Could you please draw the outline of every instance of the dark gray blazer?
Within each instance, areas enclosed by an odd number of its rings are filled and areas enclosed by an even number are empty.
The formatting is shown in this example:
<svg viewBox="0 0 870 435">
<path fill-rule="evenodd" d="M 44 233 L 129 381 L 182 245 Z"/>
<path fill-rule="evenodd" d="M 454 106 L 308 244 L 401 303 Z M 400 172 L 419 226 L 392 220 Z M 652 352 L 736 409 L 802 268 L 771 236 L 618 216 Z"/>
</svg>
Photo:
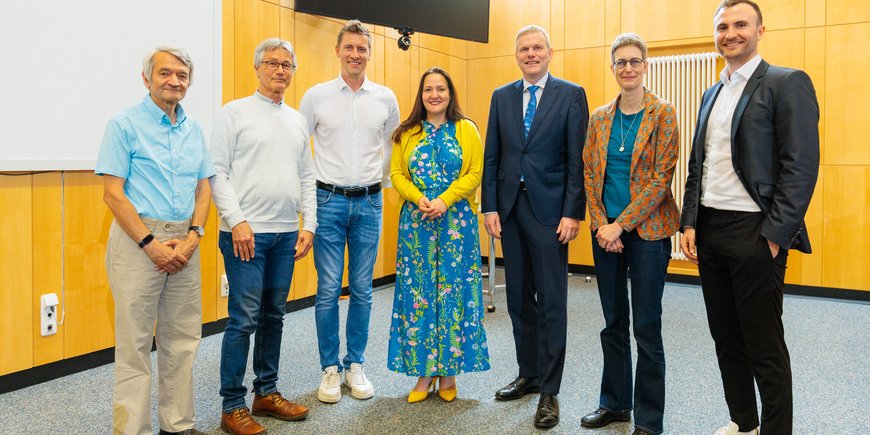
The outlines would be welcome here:
<svg viewBox="0 0 870 435">
<path fill-rule="evenodd" d="M 784 248 L 810 253 L 811 249 L 804 220 L 817 179 L 819 164 L 819 107 L 812 82 L 804 71 L 773 66 L 762 60 L 750 78 L 738 102 L 732 119 L 731 138 L 732 163 L 736 174 L 765 217 L 761 232 L 762 236 Z M 721 81 L 705 91 L 699 113 L 689 164 L 680 227 L 696 226 L 700 198 L 707 122 L 712 108 L 722 86 Z"/>
<path fill-rule="evenodd" d="M 544 225 L 557 226 L 562 216 L 583 219 L 585 215 L 585 192 L 583 186 L 583 171 L 582 152 L 589 116 L 586 95 L 582 87 L 550 75 L 538 106 L 527 139 L 523 129 L 523 84 L 521 80 L 502 86 L 493 92 L 487 129 L 482 180 L 481 205 L 483 212 L 498 212 L 501 220 L 505 220 L 513 207 L 519 187 L 520 176 L 524 176 L 531 207 L 536 219 Z"/>
</svg>

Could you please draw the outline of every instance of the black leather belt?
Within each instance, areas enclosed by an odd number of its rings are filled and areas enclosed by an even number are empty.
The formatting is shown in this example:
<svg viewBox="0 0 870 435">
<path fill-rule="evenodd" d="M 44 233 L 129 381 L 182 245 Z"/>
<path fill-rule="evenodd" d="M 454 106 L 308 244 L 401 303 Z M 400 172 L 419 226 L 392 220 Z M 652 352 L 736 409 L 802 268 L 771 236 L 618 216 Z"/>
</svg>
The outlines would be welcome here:
<svg viewBox="0 0 870 435">
<path fill-rule="evenodd" d="M 381 184 L 377 183 L 369 186 L 353 187 L 342 187 L 336 186 L 319 181 L 316 181 L 317 188 L 348 197 L 359 197 L 369 195 L 373 195 L 377 193 L 381 190 Z"/>
</svg>

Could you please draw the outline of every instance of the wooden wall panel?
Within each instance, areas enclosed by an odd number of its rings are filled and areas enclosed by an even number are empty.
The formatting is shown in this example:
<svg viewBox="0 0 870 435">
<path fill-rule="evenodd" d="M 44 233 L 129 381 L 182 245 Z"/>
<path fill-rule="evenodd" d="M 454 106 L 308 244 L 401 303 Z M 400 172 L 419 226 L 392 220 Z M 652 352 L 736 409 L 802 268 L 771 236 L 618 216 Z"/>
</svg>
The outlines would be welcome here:
<svg viewBox="0 0 870 435">
<path fill-rule="evenodd" d="M 780 66 L 798 69 L 804 69 L 805 57 L 805 34 L 804 29 L 790 29 L 792 30 L 769 31 L 765 33 L 763 38 L 759 43 L 759 52 L 764 59 L 772 64 Z"/>
<path fill-rule="evenodd" d="M 202 318 L 203 323 L 211 322 L 218 319 L 217 314 L 217 308 L 220 298 L 220 279 L 218 275 L 214 273 L 218 266 L 218 262 L 223 262 L 218 258 L 219 252 L 217 246 L 217 242 L 219 231 L 219 221 L 216 210 L 212 203 L 209 210 L 208 220 L 205 227 L 206 234 L 200 241 L 199 245 L 201 270 Z"/>
<path fill-rule="evenodd" d="M 566 33 L 566 25 L 570 26 L 575 24 L 576 20 L 571 17 L 566 16 L 566 9 L 565 0 L 550 0 L 550 16 L 551 16 L 549 28 L 547 28 L 551 41 L 551 47 L 555 50 L 561 50 L 565 49 Z"/>
<path fill-rule="evenodd" d="M 34 317 L 34 310 L 30 309 L 33 300 L 32 237 L 32 200 L 31 195 L 32 175 L 11 176 L 0 175 L 0 234 L 5 242 L 0 247 L 0 324 L 0 346 L 3 350 L 0 354 L 0 375 L 30 368 L 33 364 L 33 355 L 34 341 L 39 335 L 39 317 Z"/>
<path fill-rule="evenodd" d="M 820 165 L 826 164 L 825 155 L 825 145 L 827 136 L 826 131 L 826 124 L 825 120 L 826 116 L 826 57 L 825 53 L 826 41 L 826 34 L 825 29 L 821 27 L 815 28 L 807 28 L 805 32 L 805 60 L 804 62 L 805 70 L 810 76 L 813 83 L 820 108 L 819 133 L 820 135 Z M 820 197 L 821 192 L 817 191 Z"/>
<path fill-rule="evenodd" d="M 509 1 L 494 1 L 490 3 L 490 17 L 489 40 L 488 44 L 468 42 L 468 55 L 470 59 L 511 55 L 515 54 L 515 41 L 516 33 L 522 26 L 534 24 L 547 28 L 550 24 L 550 7 L 541 7 L 541 0 L 511 0 Z"/>
<path fill-rule="evenodd" d="M 866 290 L 870 290 L 870 242 L 866 228 L 870 228 L 870 169 L 866 166 L 827 166 L 824 171 L 823 189 L 824 195 L 824 232 L 821 253 L 823 257 L 823 266 L 822 285 L 826 287 Z M 856 235 L 856 229 L 860 232 L 862 235 Z"/>
<path fill-rule="evenodd" d="M 832 25 L 865 22 L 870 21 L 870 2 L 863 0 L 826 0 L 826 25 Z M 865 39 L 860 41 L 868 41 Z"/>
<path fill-rule="evenodd" d="M 809 27 L 824 26 L 826 19 L 826 0 L 806 0 L 806 16 L 804 26 Z"/>
<path fill-rule="evenodd" d="M 297 42 L 295 39 L 295 13 L 293 10 L 285 8 L 280 8 L 279 13 L 279 26 L 277 36 L 284 40 L 290 41 L 296 51 Z M 286 102 L 292 105 L 296 101 L 295 94 L 295 86 L 291 83 L 286 90 L 284 97 Z M 297 56 L 297 63 L 298 61 L 298 54 Z M 301 95 L 299 99 L 301 100 Z"/>
<path fill-rule="evenodd" d="M 623 0 L 621 4 L 621 32 L 635 32 L 649 42 L 655 41 L 672 40 L 701 37 L 712 37 L 713 29 L 713 15 L 720 0 L 664 0 L 660 1 L 632 0 Z"/>
<path fill-rule="evenodd" d="M 870 23 L 828 27 L 825 40 L 826 46 L 825 79 L 825 132 L 826 136 L 824 162 L 831 165 L 870 165 L 870 148 L 867 144 L 866 135 L 859 132 L 859 126 L 867 125 L 867 114 L 856 103 L 870 100 L 870 89 L 867 85 L 865 75 L 860 72 L 870 69 L 870 58 L 859 54 L 864 52 L 863 48 L 870 39 Z"/>
<path fill-rule="evenodd" d="M 103 179 L 90 172 L 66 172 L 64 190 L 65 215 L 64 236 L 64 269 L 67 304 L 65 324 L 65 359 L 114 346 L 114 307 L 105 269 L 105 253 L 109 230 L 113 217 L 103 202 Z"/>
<path fill-rule="evenodd" d="M 497 88 L 522 78 L 519 68 L 513 55 L 492 58 L 468 60 L 468 82 L 474 84 L 468 88 L 468 101 L 466 105 L 466 112 L 478 125 L 485 142 L 486 129 L 489 113 L 489 106 L 493 91 Z"/>
<path fill-rule="evenodd" d="M 596 48 L 569 50 L 564 53 L 565 63 L 565 78 L 582 86 L 586 92 L 590 113 L 596 108 L 615 98 L 618 92 L 618 87 L 613 84 L 614 80 L 604 60 L 609 59 L 609 48 L 600 47 Z M 605 93 L 608 89 L 608 81 L 613 89 L 610 93 Z"/>
<path fill-rule="evenodd" d="M 605 41 L 605 16 L 606 0 L 588 0 L 586 1 L 570 1 L 565 4 L 564 24 L 565 40 L 564 48 L 569 49 L 596 47 L 609 45 L 609 41 Z M 554 13 L 553 20 L 558 20 Z"/>
<path fill-rule="evenodd" d="M 41 294 L 55 293 L 61 304 L 58 308 L 58 321 L 62 321 L 61 312 L 65 303 L 62 288 L 62 270 L 63 264 L 62 251 L 63 239 L 62 241 L 61 172 L 33 174 L 32 191 L 32 225 L 36 230 L 32 232 L 32 243 L 33 253 L 32 257 L 33 277 L 32 307 L 33 317 L 33 366 L 64 359 L 64 336 L 67 329 L 60 325 L 55 335 L 42 337 L 40 331 Z"/>
<path fill-rule="evenodd" d="M 224 104 L 235 99 L 235 34 L 235 4 L 236 0 L 224 0 L 222 3 L 222 94 L 222 103 Z"/>
<path fill-rule="evenodd" d="M 234 30 L 235 38 L 234 42 L 235 60 L 235 92 L 236 98 L 252 94 L 259 84 L 254 69 L 253 61 L 255 48 L 261 41 L 269 37 L 273 37 L 279 35 L 279 11 L 280 7 L 274 4 L 259 0 L 235 0 L 235 26 Z"/>
<path fill-rule="evenodd" d="M 305 91 L 314 85 L 337 77 L 339 70 L 339 62 L 335 52 L 335 39 L 341 24 L 302 13 L 296 14 L 295 27 L 295 40 L 300 42 L 294 45 L 300 66 L 294 76 L 295 101 L 293 106 L 298 108 Z"/>
<path fill-rule="evenodd" d="M 802 28 L 805 24 L 806 7 L 805 0 L 759 0 L 758 3 L 762 11 L 763 19 L 763 23 L 767 31 L 771 31 L 785 29 Z M 710 12 L 711 18 L 714 11 L 715 7 Z M 712 24 L 710 33 L 712 34 Z"/>
<path fill-rule="evenodd" d="M 456 57 L 465 60 L 468 56 L 468 42 L 462 40 L 423 33 L 412 35 L 412 44 L 417 44 L 420 48 L 424 48 L 436 52 Z M 398 49 L 394 40 L 389 40 L 391 45 L 388 49 Z"/>
</svg>

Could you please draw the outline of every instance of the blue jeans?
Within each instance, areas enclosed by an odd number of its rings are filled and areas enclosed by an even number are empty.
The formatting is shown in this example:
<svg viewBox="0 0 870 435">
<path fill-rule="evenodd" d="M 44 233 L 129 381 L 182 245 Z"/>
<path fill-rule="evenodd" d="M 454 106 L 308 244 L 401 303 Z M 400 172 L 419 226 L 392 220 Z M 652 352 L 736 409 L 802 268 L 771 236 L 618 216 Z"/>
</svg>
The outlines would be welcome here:
<svg viewBox="0 0 870 435">
<path fill-rule="evenodd" d="M 621 238 L 624 248 L 622 253 L 609 253 L 599 246 L 593 234 L 592 247 L 599 292 L 606 326 L 600 333 L 604 359 L 600 398 L 600 406 L 612 411 L 634 410 L 635 426 L 654 434 L 662 434 L 665 397 L 665 359 L 661 332 L 662 296 L 671 248 L 670 238 L 652 241 L 647 241 L 640 238 L 635 231 L 622 234 Z M 636 380 L 633 386 L 629 324 L 630 326 L 627 279 L 631 279 L 631 317 L 634 321 L 633 330 L 637 344 L 638 358 L 636 370 Z"/>
<path fill-rule="evenodd" d="M 254 339 L 253 370 L 256 377 L 253 382 L 253 391 L 260 395 L 267 395 L 276 391 L 284 315 L 294 267 L 294 258 L 298 232 L 274 233 L 254 233 L 255 242 L 254 257 L 245 262 L 233 255 L 232 233 L 221 231 L 219 237 L 219 246 L 223 256 L 229 285 L 228 310 L 229 316 L 222 343 L 220 373 L 221 386 L 220 394 L 223 398 L 222 411 L 229 412 L 244 407 L 247 390 L 243 384 L 252 333 L 256 333 Z"/>
<path fill-rule="evenodd" d="M 317 213 L 318 225 L 313 244 L 315 266 L 318 278 L 315 313 L 321 367 L 337 366 L 340 371 L 354 363 L 365 362 L 364 354 L 367 343 L 372 299 L 372 274 L 376 258 L 381 226 L 382 193 L 351 198 L 317 188 Z M 350 298 L 346 324 L 347 353 L 343 359 L 343 367 L 339 360 L 339 312 L 338 301 L 341 293 L 344 264 L 345 244 L 348 248 L 348 263 Z"/>
</svg>

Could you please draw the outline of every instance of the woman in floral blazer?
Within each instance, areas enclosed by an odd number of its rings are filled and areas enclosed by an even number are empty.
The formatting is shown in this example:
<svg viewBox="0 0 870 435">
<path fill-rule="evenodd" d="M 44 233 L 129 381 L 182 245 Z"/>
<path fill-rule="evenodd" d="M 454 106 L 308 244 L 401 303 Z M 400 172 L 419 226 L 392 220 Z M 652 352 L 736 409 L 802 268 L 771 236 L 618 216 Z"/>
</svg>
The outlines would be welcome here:
<svg viewBox="0 0 870 435">
<path fill-rule="evenodd" d="M 661 301 L 671 250 L 671 237 L 678 228 L 679 212 L 670 189 L 679 151 L 679 133 L 674 106 L 643 87 L 643 78 L 648 68 L 646 45 L 638 35 L 628 33 L 618 36 L 612 45 L 612 72 L 622 91 L 613 102 L 597 109 L 591 116 L 583 154 L 585 186 L 593 236 L 592 246 L 599 292 L 606 325 L 601 334 L 604 361 L 599 408 L 581 419 L 583 427 L 601 427 L 615 421 L 630 421 L 634 413 L 635 434 L 659 434 L 663 432 L 665 362 L 661 331 Z M 637 370 L 633 383 L 629 327 L 631 311 L 638 355 Z M 628 297 L 627 279 L 631 279 L 631 298 Z"/>
</svg>

